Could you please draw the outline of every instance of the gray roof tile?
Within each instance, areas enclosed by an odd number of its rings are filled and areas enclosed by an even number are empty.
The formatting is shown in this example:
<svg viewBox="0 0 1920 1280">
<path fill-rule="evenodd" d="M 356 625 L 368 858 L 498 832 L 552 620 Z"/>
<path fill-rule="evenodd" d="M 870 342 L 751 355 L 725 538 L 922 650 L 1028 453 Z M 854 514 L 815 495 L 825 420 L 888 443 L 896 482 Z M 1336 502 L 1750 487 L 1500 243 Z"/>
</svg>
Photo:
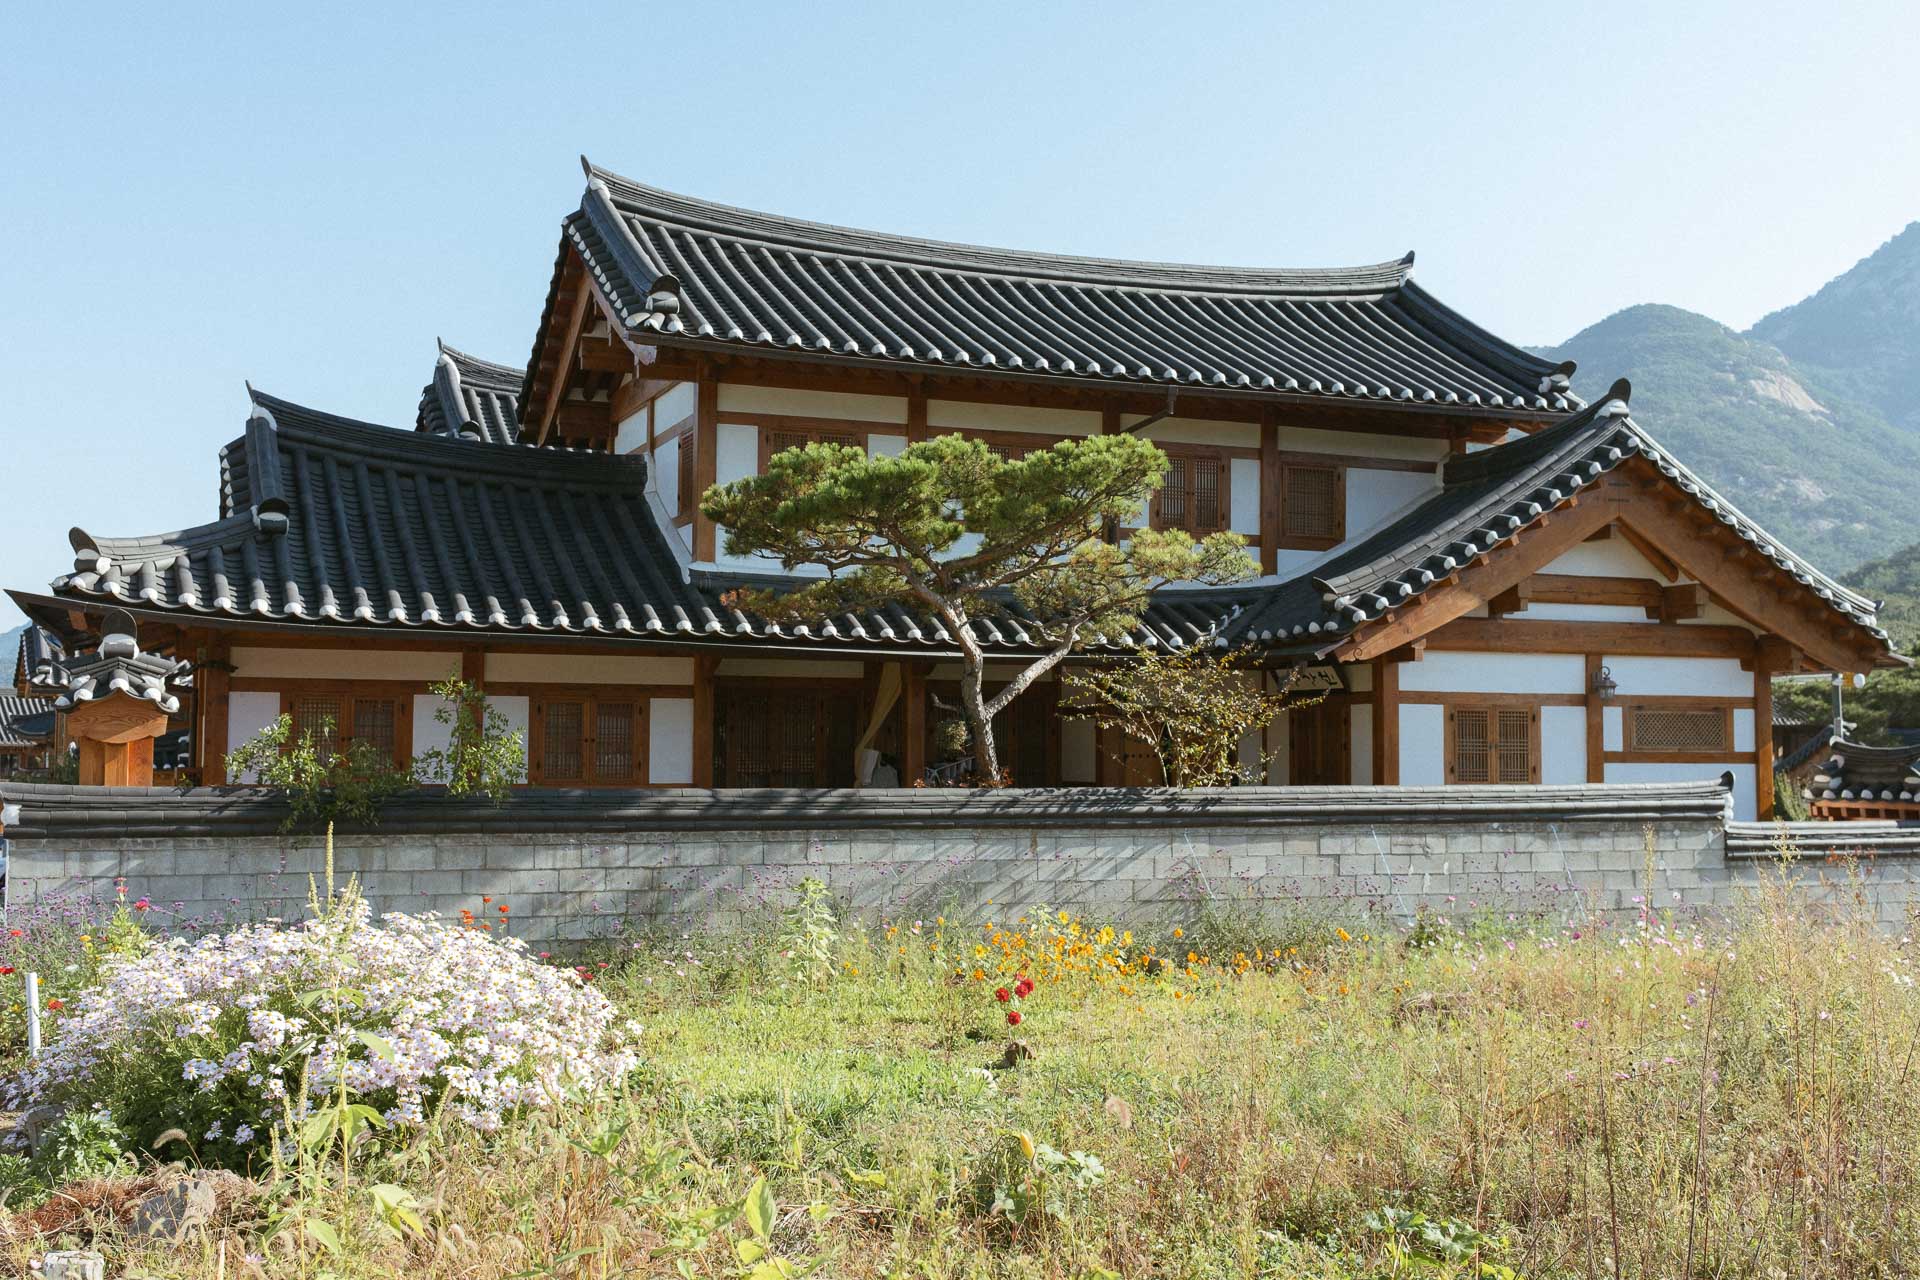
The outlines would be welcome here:
<svg viewBox="0 0 1920 1280">
<path fill-rule="evenodd" d="M 1270 270 L 1121 261 L 987 248 L 855 230 L 729 207 L 670 193 L 588 165 L 589 186 L 578 211 L 564 222 L 563 254 L 570 245 L 625 324 L 644 339 L 805 352 L 891 363 L 1504 411 L 1539 417 L 1579 408 L 1567 385 L 1572 366 L 1545 361 L 1475 326 L 1411 281 L 1412 257 L 1351 269 Z"/>
<path fill-rule="evenodd" d="M 526 371 L 480 359 L 441 343 L 431 381 L 423 388 L 416 418 L 417 431 L 500 444 L 516 443 L 519 435 L 519 395 Z"/>
</svg>

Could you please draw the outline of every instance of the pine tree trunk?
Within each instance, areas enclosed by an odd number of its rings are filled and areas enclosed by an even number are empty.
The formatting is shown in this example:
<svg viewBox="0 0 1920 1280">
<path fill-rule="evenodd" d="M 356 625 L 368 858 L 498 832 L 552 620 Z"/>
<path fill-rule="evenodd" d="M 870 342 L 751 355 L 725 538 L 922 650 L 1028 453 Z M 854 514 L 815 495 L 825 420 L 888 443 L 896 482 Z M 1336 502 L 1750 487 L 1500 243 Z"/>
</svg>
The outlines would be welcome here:
<svg viewBox="0 0 1920 1280">
<path fill-rule="evenodd" d="M 992 730 L 992 721 L 987 711 L 984 695 L 984 659 L 968 653 L 961 684 L 962 703 L 972 734 L 975 752 L 976 775 L 981 785 L 998 786 L 1001 780 L 996 748 Z"/>
</svg>

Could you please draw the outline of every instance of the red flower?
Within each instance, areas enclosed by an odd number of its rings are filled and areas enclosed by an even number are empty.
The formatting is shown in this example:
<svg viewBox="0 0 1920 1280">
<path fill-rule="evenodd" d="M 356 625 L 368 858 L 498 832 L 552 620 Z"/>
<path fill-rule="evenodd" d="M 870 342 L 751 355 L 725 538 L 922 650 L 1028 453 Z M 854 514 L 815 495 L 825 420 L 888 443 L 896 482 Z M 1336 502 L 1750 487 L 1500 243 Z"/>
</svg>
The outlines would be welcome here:
<svg viewBox="0 0 1920 1280">
<path fill-rule="evenodd" d="M 25 936 L 25 931 L 21 929 L 16 928 L 10 930 L 10 936 L 16 938 Z"/>
<path fill-rule="evenodd" d="M 995 995 L 997 1001 L 1004 1003 L 1011 999 L 1011 994 L 1008 989 L 1004 987 L 996 988 Z"/>
<path fill-rule="evenodd" d="M 151 902 L 149 898 L 143 896 L 135 902 L 134 907 L 135 911 L 145 912 L 151 908 Z"/>
<path fill-rule="evenodd" d="M 501 914 L 505 914 L 509 913 L 509 906 L 506 904 L 500 904 L 497 909 Z"/>
<path fill-rule="evenodd" d="M 1014 989 L 1014 994 L 1023 999 L 1035 989 L 1035 984 L 1029 979 L 1022 977 Z"/>
<path fill-rule="evenodd" d="M 1017 1026 L 1023 1021 L 1023 1014 L 1017 1010 L 1012 1010 L 1007 1013 L 1007 1020 L 1010 1025 Z"/>
<path fill-rule="evenodd" d="M 47 1000 L 47 1009 L 55 1011 L 61 1010 L 64 1006 L 64 1002 L 57 998 Z"/>
<path fill-rule="evenodd" d="M 10 975 L 16 971 L 13 966 L 0 966 L 0 976 Z"/>
</svg>

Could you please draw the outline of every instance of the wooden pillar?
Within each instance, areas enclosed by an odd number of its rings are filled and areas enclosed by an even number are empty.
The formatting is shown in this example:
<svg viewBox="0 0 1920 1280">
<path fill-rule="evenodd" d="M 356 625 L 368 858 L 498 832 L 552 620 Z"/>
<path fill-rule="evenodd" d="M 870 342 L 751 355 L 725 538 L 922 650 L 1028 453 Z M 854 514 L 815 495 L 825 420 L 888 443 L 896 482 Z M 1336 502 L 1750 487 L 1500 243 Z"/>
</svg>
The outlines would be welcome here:
<svg viewBox="0 0 1920 1280">
<path fill-rule="evenodd" d="M 716 525 L 699 510 L 699 498 L 717 479 L 717 402 L 718 382 L 708 373 L 698 381 L 694 428 L 691 436 L 683 439 L 682 448 L 690 443 L 695 450 L 693 470 L 693 494 L 681 494 L 682 510 L 693 509 L 693 560 L 708 562 L 715 561 L 717 549 Z"/>
<path fill-rule="evenodd" d="M 1400 737 L 1399 731 L 1400 709 L 1398 663 L 1381 659 L 1374 664 L 1372 702 L 1373 725 L 1372 740 L 1372 780 L 1375 785 L 1399 785 Z"/>
<path fill-rule="evenodd" d="M 1605 779 L 1604 745 L 1605 741 L 1604 723 L 1605 705 L 1595 688 L 1603 665 L 1603 654 L 1587 654 L 1585 661 L 1585 691 L 1586 780 L 1590 783 L 1602 783 Z"/>
<path fill-rule="evenodd" d="M 1772 683 L 1775 670 L 1784 665 L 1778 641 L 1770 637 L 1762 640 L 1757 648 L 1754 663 L 1754 741 L 1756 768 L 1756 817 L 1763 822 L 1773 817 L 1776 800 L 1775 789 L 1774 747 L 1772 731 Z"/>
<path fill-rule="evenodd" d="M 900 773 L 902 786 L 912 787 L 922 779 L 926 770 L 927 711 L 926 668 L 922 663 L 908 661 L 902 663 Z"/>
<path fill-rule="evenodd" d="M 223 785 L 227 782 L 225 760 L 229 750 L 230 643 L 216 632 L 202 649 L 202 664 L 195 675 L 197 722 L 195 729 L 197 739 L 196 748 L 200 761 L 200 783 L 207 786 Z"/>
<path fill-rule="evenodd" d="M 1259 534 L 1261 573 L 1269 575 L 1276 573 L 1280 534 L 1280 471 L 1277 415 L 1269 408 L 1262 415 L 1260 442 Z"/>
<path fill-rule="evenodd" d="M 79 743 L 79 785 L 148 787 L 152 784 L 154 739 L 167 731 L 169 716 L 149 701 L 118 693 L 77 705 L 69 717 L 69 724 Z"/>
<path fill-rule="evenodd" d="M 691 781 L 695 787 L 711 787 L 715 785 L 713 762 L 716 705 L 715 680 L 719 658 L 702 654 L 696 657 L 694 663 Z"/>
<path fill-rule="evenodd" d="M 485 677 L 485 651 L 477 648 L 462 650 L 460 679 L 470 685 L 483 685 Z"/>
<path fill-rule="evenodd" d="M 923 391 L 917 388 L 909 392 L 907 403 L 906 439 L 909 444 L 920 442 L 928 439 L 928 408 L 927 397 Z"/>
</svg>

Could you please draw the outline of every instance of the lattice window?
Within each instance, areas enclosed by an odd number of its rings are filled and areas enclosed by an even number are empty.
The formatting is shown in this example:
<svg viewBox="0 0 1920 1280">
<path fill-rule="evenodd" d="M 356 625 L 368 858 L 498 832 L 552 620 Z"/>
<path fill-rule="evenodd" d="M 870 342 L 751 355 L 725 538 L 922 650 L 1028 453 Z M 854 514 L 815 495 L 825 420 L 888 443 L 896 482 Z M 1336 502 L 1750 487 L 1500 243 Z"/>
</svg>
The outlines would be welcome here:
<svg viewBox="0 0 1920 1280">
<path fill-rule="evenodd" d="M 760 470 L 764 473 L 771 458 L 790 449 L 801 448 L 813 443 L 832 444 L 863 448 L 866 444 L 865 433 L 852 430 L 785 428 L 764 428 L 761 432 Z"/>
<path fill-rule="evenodd" d="M 1692 753 L 1730 752 L 1732 748 L 1730 709 L 1723 707 L 1678 708 L 1655 705 L 1629 706 L 1626 711 L 1626 749 L 1630 751 L 1683 754 Z"/>
<path fill-rule="evenodd" d="M 292 698 L 290 712 L 292 720 L 292 741 L 296 744 L 310 733 L 323 760 L 330 760 L 344 730 L 345 710 L 343 697 L 331 694 L 300 694 Z"/>
<path fill-rule="evenodd" d="M 1538 782 L 1539 772 L 1539 711 L 1532 707 L 1449 707 L 1447 712 L 1447 775 L 1450 782 L 1461 784 L 1510 784 Z"/>
<path fill-rule="evenodd" d="M 399 745 L 399 704 L 396 698 L 354 698 L 352 706 L 351 736 L 354 741 L 367 743 L 387 759 L 396 759 Z"/>
<path fill-rule="evenodd" d="M 1227 461 L 1222 457 L 1187 453 L 1169 454 L 1169 468 L 1162 486 L 1152 502 L 1151 520 L 1154 527 L 1164 529 L 1182 529 L 1197 535 L 1205 535 L 1226 529 L 1229 506 Z"/>
<path fill-rule="evenodd" d="M 720 690 L 714 749 L 715 776 L 720 785 L 732 787 L 795 787 L 852 785 L 853 747 L 858 726 L 857 699 L 833 692 L 792 692 L 759 687 L 736 686 Z"/>
<path fill-rule="evenodd" d="M 632 702 L 603 702 L 596 703 L 594 757 L 594 777 L 597 782 L 622 782 L 631 780 L 635 772 L 636 723 L 638 719 L 638 707 Z"/>
<path fill-rule="evenodd" d="M 584 701 L 550 700 L 545 704 L 542 728 L 541 781 L 583 781 L 585 776 L 585 740 L 586 706 Z"/>
<path fill-rule="evenodd" d="M 1319 545 L 1330 547 L 1346 536 L 1346 474 L 1336 466 L 1300 466 L 1289 464 L 1281 469 L 1281 535 L 1288 545 Z"/>
<path fill-rule="evenodd" d="M 695 465 L 696 459 L 695 436 L 692 431 L 681 432 L 677 452 L 677 498 L 676 517 L 690 518 L 697 507 L 699 495 L 695 491 Z"/>
</svg>

